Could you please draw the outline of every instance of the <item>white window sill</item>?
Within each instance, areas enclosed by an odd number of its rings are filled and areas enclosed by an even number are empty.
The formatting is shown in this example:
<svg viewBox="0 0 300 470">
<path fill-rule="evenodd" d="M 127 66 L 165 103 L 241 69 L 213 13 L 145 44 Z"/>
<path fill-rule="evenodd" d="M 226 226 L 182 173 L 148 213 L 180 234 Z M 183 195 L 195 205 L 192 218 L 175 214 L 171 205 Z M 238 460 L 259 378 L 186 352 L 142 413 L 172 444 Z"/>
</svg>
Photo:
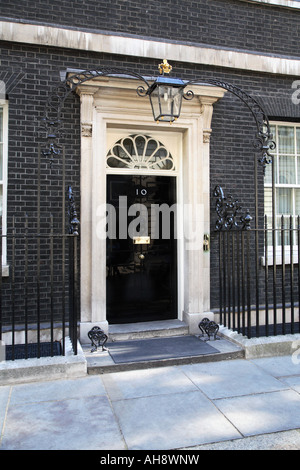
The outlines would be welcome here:
<svg viewBox="0 0 300 470">
<path fill-rule="evenodd" d="M 289 265 L 291 264 L 291 260 L 290 247 L 288 246 L 286 247 L 285 248 L 284 259 L 284 263 L 285 265 Z M 282 265 L 282 253 L 281 248 L 277 248 L 275 253 L 276 265 Z M 268 266 L 270 266 L 274 265 L 273 248 L 269 247 L 267 259 Z M 298 247 L 294 247 L 293 249 L 292 258 L 293 264 L 298 264 Z M 267 257 L 263 256 L 260 258 L 261 264 L 262 266 L 266 266 L 266 258 Z"/>
</svg>

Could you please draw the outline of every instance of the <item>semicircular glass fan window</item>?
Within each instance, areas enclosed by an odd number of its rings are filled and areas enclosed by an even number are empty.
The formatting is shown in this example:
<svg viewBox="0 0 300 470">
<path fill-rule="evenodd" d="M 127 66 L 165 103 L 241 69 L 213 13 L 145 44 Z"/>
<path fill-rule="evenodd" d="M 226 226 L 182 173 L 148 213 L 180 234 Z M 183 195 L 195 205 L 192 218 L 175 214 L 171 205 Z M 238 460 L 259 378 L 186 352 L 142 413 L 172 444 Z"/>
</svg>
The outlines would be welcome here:
<svg viewBox="0 0 300 470">
<path fill-rule="evenodd" d="M 116 169 L 135 169 L 158 170 L 166 170 L 170 171 L 175 170 L 174 160 L 170 153 L 162 143 L 152 137 L 138 134 L 140 135 L 131 135 L 117 141 L 109 151 L 106 158 L 108 167 Z"/>
</svg>

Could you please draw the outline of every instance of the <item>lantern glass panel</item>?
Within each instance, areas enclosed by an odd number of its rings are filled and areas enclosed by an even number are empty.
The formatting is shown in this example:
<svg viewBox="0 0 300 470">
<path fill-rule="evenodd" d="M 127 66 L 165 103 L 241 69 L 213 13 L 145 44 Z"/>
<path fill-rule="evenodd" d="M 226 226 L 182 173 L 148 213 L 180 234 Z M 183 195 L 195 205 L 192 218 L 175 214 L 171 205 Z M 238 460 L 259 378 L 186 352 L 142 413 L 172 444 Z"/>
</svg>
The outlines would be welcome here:
<svg viewBox="0 0 300 470">
<path fill-rule="evenodd" d="M 178 118 L 180 114 L 182 100 L 183 94 L 183 88 L 170 85 L 158 84 L 153 90 L 150 95 L 151 102 L 154 118 L 157 121 L 162 121 L 171 122 Z"/>
</svg>

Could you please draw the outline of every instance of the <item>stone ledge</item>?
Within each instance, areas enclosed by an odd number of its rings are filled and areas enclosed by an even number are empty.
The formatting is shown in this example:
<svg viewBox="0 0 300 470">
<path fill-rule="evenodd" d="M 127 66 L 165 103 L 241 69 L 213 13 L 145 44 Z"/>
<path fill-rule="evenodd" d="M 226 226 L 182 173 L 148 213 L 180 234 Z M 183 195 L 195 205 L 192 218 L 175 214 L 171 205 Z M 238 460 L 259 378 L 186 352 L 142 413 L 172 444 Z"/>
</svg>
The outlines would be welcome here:
<svg viewBox="0 0 300 470">
<path fill-rule="evenodd" d="M 243 335 L 227 328 L 220 324 L 219 335 L 231 341 L 245 350 L 245 358 L 248 359 L 264 357 L 284 356 L 293 355 L 300 346 L 300 334 L 280 335 L 267 337 L 253 338 L 250 339 Z"/>
<path fill-rule="evenodd" d="M 291 76 L 299 76 L 300 61 L 296 58 L 291 59 L 284 56 L 250 51 L 222 48 L 212 45 L 164 41 L 158 39 L 127 35 L 119 36 L 112 34 L 108 35 L 104 32 L 87 32 L 83 30 L 74 30 L 70 27 L 63 27 L 56 25 L 29 23 L 19 23 L 10 18 L 0 20 L 0 40 L 30 44 L 41 45 L 112 54 L 129 55 L 133 57 L 154 58 L 161 60 L 161 51 L 165 51 L 164 55 L 168 60 L 194 64 L 199 64 L 275 74 L 281 74 Z M 298 2 L 293 2 L 295 6 Z"/>
<path fill-rule="evenodd" d="M 70 339 L 66 337 L 65 348 L 66 352 L 65 356 L 46 357 L 40 358 L 19 359 L 14 361 L 4 361 L 0 362 L 0 385 L 5 385 L 14 384 L 22 382 L 30 382 L 72 378 L 84 376 L 87 374 L 87 362 L 80 344 L 78 343 L 78 354 L 75 356 L 73 352 Z"/>
</svg>

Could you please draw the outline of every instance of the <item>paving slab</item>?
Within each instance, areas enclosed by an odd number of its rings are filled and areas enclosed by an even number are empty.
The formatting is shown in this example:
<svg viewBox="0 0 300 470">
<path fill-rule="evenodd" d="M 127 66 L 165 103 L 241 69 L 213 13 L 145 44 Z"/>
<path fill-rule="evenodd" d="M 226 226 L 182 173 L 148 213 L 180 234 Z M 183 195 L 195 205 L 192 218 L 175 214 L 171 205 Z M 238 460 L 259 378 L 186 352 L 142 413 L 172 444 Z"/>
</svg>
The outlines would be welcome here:
<svg viewBox="0 0 300 470">
<path fill-rule="evenodd" d="M 187 365 L 180 366 L 181 369 L 193 382 L 201 390 L 211 399 L 223 398 L 244 395 L 249 395 L 255 393 L 270 392 L 289 388 L 288 385 L 281 382 L 259 367 L 252 363 L 244 360 L 227 361 L 217 362 L 213 364 L 207 363 Z"/>
<path fill-rule="evenodd" d="M 121 400 L 132 398 L 146 397 L 155 395 L 170 394 L 182 392 L 198 391 L 197 387 L 178 367 L 165 367 L 163 368 L 149 369 L 136 371 L 120 372 L 108 374 L 104 374 L 102 377 L 106 389 L 109 396 L 112 401 Z"/>
<path fill-rule="evenodd" d="M 4 421 L 7 407 L 10 393 L 11 389 L 11 387 L 7 386 L 0 386 L 0 436 L 1 434 L 1 430 L 3 426 Z"/>
<path fill-rule="evenodd" d="M 126 449 L 122 436 L 113 414 L 108 398 L 104 396 L 90 396 L 78 399 L 68 399 L 56 401 L 43 401 L 26 403 L 9 407 L 6 418 L 4 435 L 2 441 L 1 450 L 96 450 L 107 449 L 118 450 Z"/>
<path fill-rule="evenodd" d="M 249 437 L 235 440 L 197 446 L 190 448 L 186 448 L 183 450 L 190 450 L 193 452 L 197 451 L 214 450 L 270 450 L 274 451 L 279 450 L 300 450 L 300 430 L 293 430 L 291 431 L 285 431 Z"/>
<path fill-rule="evenodd" d="M 291 388 L 296 391 L 300 394 L 300 376 L 294 376 L 290 377 L 287 377 L 281 378 L 281 380 L 284 384 L 285 383 Z"/>
<path fill-rule="evenodd" d="M 188 446 L 238 438 L 242 436 L 235 428 L 200 391 L 181 393 L 174 393 L 170 395 L 159 395 L 148 397 L 115 401 L 113 403 L 113 407 L 120 424 L 126 442 L 129 450 L 154 450 L 175 449 L 184 446 Z"/>
<path fill-rule="evenodd" d="M 293 355 L 289 355 L 287 356 L 280 356 L 276 357 L 264 358 L 252 359 L 251 362 L 275 377 L 281 377 L 295 375 L 300 375 L 300 359 Z"/>
<path fill-rule="evenodd" d="M 292 390 L 285 390 L 275 392 L 224 399 L 216 400 L 214 402 L 217 407 L 227 418 L 244 436 L 248 436 L 287 430 L 296 429 L 300 427 L 300 395 L 296 392 Z"/>
<path fill-rule="evenodd" d="M 295 448 L 299 442 L 300 414 L 300 380 L 299 365 L 293 362 L 291 356 L 256 359 L 233 359 L 214 362 L 185 364 L 161 367 L 113 372 L 76 378 L 20 383 L 0 386 L 0 450 L 166 450 L 188 448 L 194 449 L 215 448 L 234 449 L 277 448 L 280 442 L 274 434 L 289 431 L 282 443 L 286 448 Z"/>
<path fill-rule="evenodd" d="M 106 393 L 102 380 L 99 376 L 94 376 L 90 377 L 86 377 L 82 378 L 47 382 L 39 382 L 31 384 L 20 384 L 13 387 L 10 400 L 10 406 L 12 406 L 26 403 L 77 398 L 93 396 L 105 395 Z"/>
</svg>

